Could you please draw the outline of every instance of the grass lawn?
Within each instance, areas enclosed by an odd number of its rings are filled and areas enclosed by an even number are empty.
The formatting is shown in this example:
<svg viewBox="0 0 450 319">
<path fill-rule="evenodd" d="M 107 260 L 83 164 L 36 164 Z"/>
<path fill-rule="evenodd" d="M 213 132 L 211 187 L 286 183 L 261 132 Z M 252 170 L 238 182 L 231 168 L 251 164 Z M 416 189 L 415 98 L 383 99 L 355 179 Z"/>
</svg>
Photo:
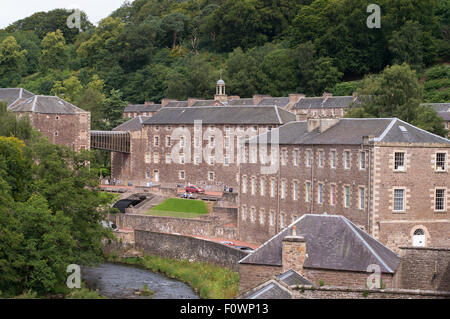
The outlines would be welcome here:
<svg viewBox="0 0 450 319">
<path fill-rule="evenodd" d="M 175 198 L 171 198 L 158 205 L 153 207 L 150 211 L 147 212 L 148 215 L 161 216 L 173 217 L 188 218 L 194 218 L 199 217 L 203 215 L 208 214 L 208 208 L 205 202 L 200 200 L 184 199 Z"/>
</svg>

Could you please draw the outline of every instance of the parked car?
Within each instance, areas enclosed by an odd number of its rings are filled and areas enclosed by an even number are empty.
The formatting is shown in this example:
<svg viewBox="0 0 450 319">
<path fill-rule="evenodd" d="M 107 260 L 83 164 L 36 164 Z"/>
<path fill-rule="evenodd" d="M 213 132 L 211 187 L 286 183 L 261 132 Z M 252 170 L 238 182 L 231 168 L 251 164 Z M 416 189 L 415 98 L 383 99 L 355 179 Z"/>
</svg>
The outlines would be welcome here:
<svg viewBox="0 0 450 319">
<path fill-rule="evenodd" d="M 234 246 L 233 244 L 233 247 L 244 251 L 252 252 L 255 250 L 251 248 L 246 246 Z"/>
<path fill-rule="evenodd" d="M 219 243 L 226 245 L 233 246 L 234 246 L 234 243 L 230 241 L 223 241 Z"/>
<path fill-rule="evenodd" d="M 192 185 L 188 186 L 186 186 L 185 190 L 187 191 L 185 192 L 196 193 L 205 193 L 205 190 L 203 188 Z"/>
</svg>

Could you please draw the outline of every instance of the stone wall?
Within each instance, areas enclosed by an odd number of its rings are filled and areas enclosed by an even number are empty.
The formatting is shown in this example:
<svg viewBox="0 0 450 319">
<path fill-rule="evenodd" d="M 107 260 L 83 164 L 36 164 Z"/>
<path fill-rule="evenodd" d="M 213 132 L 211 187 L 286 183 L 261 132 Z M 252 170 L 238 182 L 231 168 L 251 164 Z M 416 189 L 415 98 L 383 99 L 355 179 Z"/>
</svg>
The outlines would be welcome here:
<svg viewBox="0 0 450 319">
<path fill-rule="evenodd" d="M 229 221 L 224 221 L 217 217 L 195 218 L 181 218 L 145 215 L 139 214 L 119 214 L 115 215 L 114 221 L 118 228 L 133 229 L 156 232 L 178 234 L 192 236 L 219 237 L 232 240 L 237 238 L 236 227 L 228 227 L 224 224 L 229 223 Z"/>
<path fill-rule="evenodd" d="M 398 289 L 389 289 L 379 290 L 381 289 L 368 290 L 364 288 L 351 288 L 327 286 L 313 288 L 310 286 L 300 286 L 299 289 L 292 287 L 293 291 L 292 295 L 293 299 L 450 299 L 450 293 L 441 292 Z"/>
<path fill-rule="evenodd" d="M 243 264 L 239 264 L 239 273 L 240 277 L 239 286 L 239 292 L 241 293 L 253 288 L 262 283 L 281 273 L 283 268 L 280 266 L 269 266 L 259 265 Z"/>
<path fill-rule="evenodd" d="M 136 249 L 142 250 L 147 254 L 158 255 L 164 257 L 182 260 L 184 259 L 192 261 L 201 261 L 210 263 L 229 268 L 235 271 L 238 271 L 238 261 L 245 257 L 248 253 L 238 249 L 218 243 L 187 236 L 159 233 L 139 230 L 135 230 L 135 237 Z"/>
<path fill-rule="evenodd" d="M 450 292 L 450 249 L 446 248 L 434 248 L 402 247 L 400 252 L 401 262 L 396 277 L 398 287 L 408 289 L 418 289 L 431 290 L 446 291 Z"/>
<path fill-rule="evenodd" d="M 312 283 L 320 286 L 321 282 L 326 285 L 337 286 L 351 287 L 358 288 L 362 288 L 366 287 L 367 279 L 373 273 L 363 272 L 341 271 L 337 270 L 317 269 L 303 268 L 303 275 Z M 381 276 L 382 283 L 385 288 L 393 288 L 393 275 L 382 273 Z"/>
<path fill-rule="evenodd" d="M 416 229 L 422 229 L 425 234 L 425 247 L 450 247 L 450 221 L 449 216 L 450 190 L 450 180 L 448 168 L 450 164 L 450 148 L 442 145 L 430 144 L 417 145 L 413 144 L 399 144 L 387 145 L 383 144 L 374 146 L 374 182 L 373 189 L 374 193 L 373 210 L 371 214 L 371 223 L 374 227 L 370 234 L 391 249 L 398 253 L 400 247 L 413 246 L 413 235 Z M 405 194 L 404 211 L 393 212 L 394 188 L 404 189 Z M 444 211 L 435 211 L 435 188 L 446 189 L 446 206 Z M 394 171 L 394 160 L 395 152 L 405 152 L 405 171 Z M 446 171 L 437 171 L 435 161 L 437 152 L 447 153 Z"/>
<path fill-rule="evenodd" d="M 90 149 L 90 112 L 82 112 L 84 113 L 70 114 L 52 114 L 28 113 L 32 126 L 46 137 L 54 144 L 64 145 L 75 151 L 86 150 Z"/>
<path fill-rule="evenodd" d="M 367 228 L 369 189 L 369 147 L 359 145 L 280 145 L 280 157 L 285 151 L 286 157 L 285 166 L 281 160 L 279 170 L 273 174 L 261 174 L 260 164 L 241 164 L 240 174 L 241 190 L 239 201 L 239 220 L 240 240 L 262 244 L 304 214 L 321 214 L 325 212 L 330 215 L 340 215 L 344 216 L 359 226 Z M 344 186 L 350 187 L 350 207 L 345 207 Z M 365 198 L 364 207 L 359 204 L 359 188 L 365 188 Z M 345 168 L 344 161 L 344 155 L 346 151 L 350 151 L 350 168 Z M 362 150 L 365 154 L 366 169 L 360 169 L 360 159 Z M 322 202 L 320 205 L 318 199 L 319 185 L 322 185 Z M 309 151 L 311 155 L 311 166 L 307 167 L 307 155 Z M 335 155 L 335 168 L 331 168 L 332 157 L 333 151 Z M 282 199 L 282 183 L 285 183 L 285 195 Z M 310 186 L 309 197 L 307 193 L 307 182 Z M 298 161 L 293 160 L 298 151 Z M 252 194 L 252 179 L 255 187 Z M 274 186 L 274 193 L 271 192 L 272 182 Z M 319 155 L 324 159 L 319 163 Z M 251 218 L 252 210 L 256 216 Z M 246 180 L 246 192 L 243 186 Z M 331 195 L 333 189 L 334 202 Z"/>
</svg>

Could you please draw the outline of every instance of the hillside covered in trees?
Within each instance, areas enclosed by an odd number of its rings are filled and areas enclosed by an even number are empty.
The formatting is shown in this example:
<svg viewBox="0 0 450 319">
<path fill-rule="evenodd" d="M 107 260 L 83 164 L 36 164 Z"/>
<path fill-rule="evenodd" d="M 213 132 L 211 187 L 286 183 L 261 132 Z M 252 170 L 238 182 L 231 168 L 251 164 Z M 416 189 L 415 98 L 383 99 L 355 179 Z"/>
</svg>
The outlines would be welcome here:
<svg viewBox="0 0 450 319">
<path fill-rule="evenodd" d="M 67 27 L 66 19 L 71 12 L 61 9 L 38 13 L 12 24 L 0 32 L 0 87 L 23 87 L 37 94 L 58 95 L 93 113 L 93 128 L 104 128 L 105 118 L 111 127 L 126 102 L 139 103 L 146 101 L 158 102 L 164 97 L 182 99 L 189 97 L 210 98 L 217 80 L 221 75 L 227 84 L 227 91 L 234 95 L 249 97 L 256 93 L 282 97 L 293 92 L 304 93 L 308 96 L 320 95 L 325 91 L 340 95 L 348 95 L 362 86 L 364 76 L 381 72 L 389 65 L 406 63 L 411 66 L 424 89 L 423 102 L 441 102 L 450 100 L 450 70 L 448 65 L 450 48 L 450 0 L 381 0 L 377 2 L 381 8 L 381 28 L 369 29 L 366 24 L 368 6 L 372 1 L 354 0 L 136 0 L 125 4 L 95 26 L 82 14 L 82 32 Z"/>
</svg>

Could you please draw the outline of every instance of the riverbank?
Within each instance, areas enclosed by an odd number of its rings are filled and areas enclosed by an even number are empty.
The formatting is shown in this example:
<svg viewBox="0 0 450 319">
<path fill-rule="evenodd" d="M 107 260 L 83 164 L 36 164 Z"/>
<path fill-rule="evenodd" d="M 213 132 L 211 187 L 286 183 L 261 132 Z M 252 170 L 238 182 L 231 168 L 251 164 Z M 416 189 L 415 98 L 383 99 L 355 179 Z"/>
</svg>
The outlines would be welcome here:
<svg viewBox="0 0 450 319">
<path fill-rule="evenodd" d="M 179 280 L 187 284 L 203 299 L 230 299 L 235 297 L 239 291 L 239 274 L 228 269 L 214 265 L 202 262 L 190 262 L 187 260 L 177 260 L 155 256 L 144 255 L 143 257 L 119 258 L 113 255 L 109 257 L 109 262 L 117 262 L 142 267 L 153 272 L 162 274 L 170 278 Z"/>
</svg>

